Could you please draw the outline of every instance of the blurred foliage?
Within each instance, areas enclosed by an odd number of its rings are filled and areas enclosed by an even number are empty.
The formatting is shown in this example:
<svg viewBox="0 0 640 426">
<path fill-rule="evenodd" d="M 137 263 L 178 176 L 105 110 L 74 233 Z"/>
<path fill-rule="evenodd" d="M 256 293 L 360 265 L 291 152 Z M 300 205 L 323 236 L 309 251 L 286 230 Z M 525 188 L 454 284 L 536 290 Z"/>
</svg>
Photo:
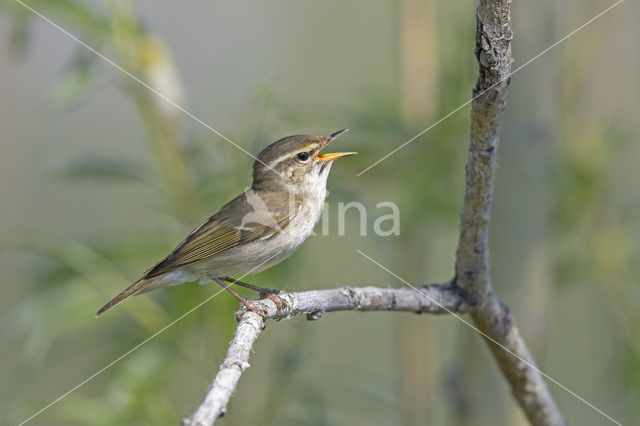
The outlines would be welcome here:
<svg viewBox="0 0 640 426">
<path fill-rule="evenodd" d="M 36 374 L 44 365 L 78 366 L 67 373 L 67 383 L 80 383 L 97 366 L 105 366 L 220 290 L 212 286 L 186 285 L 135 299 L 96 326 L 96 300 L 107 300 L 130 282 L 126 277 L 162 258 L 191 227 L 238 189 L 229 158 L 213 154 L 205 136 L 184 130 L 185 114 L 124 73 L 107 79 L 99 58 L 80 45 L 52 91 L 47 105 L 58 112 L 78 109 L 100 86 L 115 86 L 134 108 L 145 133 L 150 162 L 140 163 L 127 157 L 79 157 L 47 176 L 70 183 L 96 182 L 115 188 L 143 185 L 170 225 L 160 232 L 123 230 L 119 235 L 88 235 L 80 241 L 52 233 L 38 233 L 38 239 L 18 234 L 3 250 L 23 250 L 39 257 L 25 292 L 26 298 L 3 315 L 0 336 L 4 346 L 19 350 L 19 360 L 4 379 L 16 400 L 0 404 L 0 423 L 19 423 L 64 390 L 49 382 L 53 374 Z M 481 401 L 508 393 L 495 384 L 497 373 L 485 367 L 478 338 L 441 322 L 419 324 L 397 316 L 386 335 L 399 348 L 391 350 L 385 370 L 356 359 L 353 366 L 323 363 L 326 351 L 374 346 L 383 331 L 367 323 L 359 338 L 320 346 L 313 324 L 291 321 L 245 377 L 224 420 L 228 424 L 471 424 L 472 420 L 506 418 L 503 401 L 483 408 Z M 620 386 L 615 392 L 640 397 L 640 298 L 635 276 L 640 276 L 637 206 L 616 185 L 611 166 L 630 150 L 634 136 L 615 120 L 584 122 L 585 110 L 575 108 L 582 100 L 572 98 L 588 83 L 570 60 L 559 100 L 564 112 L 554 138 L 563 142 L 554 147 L 552 211 L 542 237 L 550 243 L 552 282 L 554 296 L 569 287 L 586 286 L 603 302 L 598 313 L 613 323 L 612 339 L 620 346 L 605 372 Z M 216 309 L 199 308 L 66 398 L 33 424 L 174 425 L 199 402 L 234 330 L 236 301 L 229 297 L 216 299 Z M 372 237 L 372 245 L 387 266 L 409 280 L 439 279 L 452 265 L 437 268 L 442 258 L 451 259 L 462 197 L 469 117 L 458 112 L 359 178 L 332 179 L 332 199 L 364 202 L 394 200 L 402 208 L 402 235 L 397 238 Z M 354 131 L 349 135 L 349 147 L 364 154 L 350 159 L 352 170 L 363 170 L 430 123 L 416 123 L 403 115 L 403 94 L 396 91 L 369 89 L 349 107 L 282 103 L 267 84 L 258 88 L 235 137 L 250 153 L 265 146 L 264 134 L 276 134 L 300 123 L 344 123 Z M 28 5 L 66 28 L 137 78 L 183 106 L 183 87 L 168 46 L 146 29 L 130 1 L 112 0 L 93 4 L 78 1 L 29 0 Z M 468 100 L 476 69 L 470 46 L 474 38 L 473 14 L 449 22 L 438 55 L 431 123 Z M 11 20 L 10 50 L 17 58 L 28 54 L 32 20 L 39 18 L 14 1 L 1 3 Z M 306 271 L 290 261 L 260 275 L 267 282 L 304 282 Z M 414 365 L 398 367 L 413 352 L 429 354 L 424 371 Z M 324 319 L 336 340 L 346 317 Z M 407 392 L 429 390 L 428 402 L 413 403 Z M 259 382 L 259 388 L 241 388 L 246 381 Z M 544 315 L 551 309 L 545 301 L 540 308 Z M 464 382 L 446 386 L 453 376 Z M 331 175 L 348 174 L 337 167 Z M 628 408 L 637 419 L 638 407 Z"/>
</svg>

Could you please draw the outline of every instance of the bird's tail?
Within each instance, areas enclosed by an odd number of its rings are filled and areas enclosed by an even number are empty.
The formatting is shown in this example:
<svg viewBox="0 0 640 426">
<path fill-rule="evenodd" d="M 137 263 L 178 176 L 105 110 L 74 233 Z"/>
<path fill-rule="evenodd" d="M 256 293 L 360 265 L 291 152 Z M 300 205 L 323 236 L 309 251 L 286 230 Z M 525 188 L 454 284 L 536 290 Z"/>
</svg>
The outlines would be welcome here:
<svg viewBox="0 0 640 426">
<path fill-rule="evenodd" d="M 129 297 L 143 292 L 151 281 L 147 279 L 142 278 L 135 282 L 128 287 L 101 308 L 100 308 L 96 314 L 96 317 L 118 304 Z"/>
</svg>

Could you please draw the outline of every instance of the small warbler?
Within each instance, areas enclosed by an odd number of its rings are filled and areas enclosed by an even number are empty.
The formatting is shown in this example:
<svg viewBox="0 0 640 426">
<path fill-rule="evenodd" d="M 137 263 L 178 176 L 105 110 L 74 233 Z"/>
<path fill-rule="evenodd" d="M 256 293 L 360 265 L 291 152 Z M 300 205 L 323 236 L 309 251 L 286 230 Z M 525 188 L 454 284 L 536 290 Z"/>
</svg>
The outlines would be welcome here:
<svg viewBox="0 0 640 426">
<path fill-rule="evenodd" d="M 277 294 L 277 290 L 266 289 L 236 280 L 230 276 L 241 276 L 262 271 L 286 259 L 305 241 L 320 218 L 326 196 L 326 183 L 333 160 L 355 154 L 355 152 L 321 153 L 322 148 L 349 129 L 344 129 L 325 137 L 318 137 L 307 135 L 296 135 L 283 138 L 266 147 L 258 156 L 253 166 L 253 182 L 250 188 L 229 202 L 196 228 L 166 257 L 150 269 L 139 279 L 102 307 L 96 315 L 101 314 L 129 297 L 161 287 L 175 285 L 198 280 L 205 277 L 215 281 L 240 300 L 247 308 L 252 309 L 250 303 L 235 292 L 225 283 L 234 283 L 259 292 L 262 297 Z"/>
</svg>

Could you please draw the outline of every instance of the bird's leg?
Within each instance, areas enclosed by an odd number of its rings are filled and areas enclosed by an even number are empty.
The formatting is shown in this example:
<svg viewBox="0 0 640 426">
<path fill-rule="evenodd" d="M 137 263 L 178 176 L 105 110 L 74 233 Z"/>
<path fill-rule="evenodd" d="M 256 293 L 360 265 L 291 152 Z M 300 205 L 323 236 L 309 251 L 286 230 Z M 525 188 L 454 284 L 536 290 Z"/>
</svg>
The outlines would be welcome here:
<svg viewBox="0 0 640 426">
<path fill-rule="evenodd" d="M 280 290 L 274 289 L 264 288 L 252 285 L 235 279 L 230 277 L 224 276 L 219 278 L 232 284 L 237 284 L 246 288 L 259 292 L 260 298 L 268 298 L 276 304 L 277 310 L 279 317 L 283 317 L 282 316 L 285 303 L 278 295 L 280 292 Z"/>
<path fill-rule="evenodd" d="M 259 287 L 251 284 L 246 283 L 230 277 L 224 276 L 219 279 L 226 281 L 231 284 L 237 284 L 241 286 L 252 290 L 258 292 L 261 298 L 265 298 L 271 295 L 276 295 L 281 292 L 276 289 L 272 289 Z"/>
<path fill-rule="evenodd" d="M 257 313 L 258 315 L 265 316 L 266 312 L 258 310 L 252 303 L 241 296 L 236 292 L 229 287 L 224 281 L 224 280 L 219 277 L 212 277 L 212 279 L 222 286 L 226 290 L 239 300 L 243 304 L 247 310 Z"/>
</svg>

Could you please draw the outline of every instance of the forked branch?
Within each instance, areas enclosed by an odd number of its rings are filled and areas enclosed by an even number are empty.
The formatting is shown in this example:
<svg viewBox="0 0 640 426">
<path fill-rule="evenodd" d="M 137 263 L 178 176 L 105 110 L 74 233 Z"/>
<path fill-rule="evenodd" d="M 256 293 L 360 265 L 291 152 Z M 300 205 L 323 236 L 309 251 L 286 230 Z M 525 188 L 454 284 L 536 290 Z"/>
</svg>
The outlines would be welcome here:
<svg viewBox="0 0 640 426">
<path fill-rule="evenodd" d="M 353 310 L 368 311 L 377 310 L 422 312 L 439 314 L 449 312 L 462 313 L 469 312 L 475 325 L 484 337 L 503 375 L 510 385 L 514 396 L 532 425 L 564 426 L 564 420 L 549 392 L 532 358 L 508 308 L 502 304 L 494 292 L 489 273 L 489 220 L 497 162 L 498 134 L 510 78 L 512 61 L 510 44 L 512 37 L 510 14 L 511 0 L 481 0 L 477 11 L 476 54 L 479 66 L 479 76 L 473 92 L 469 157 L 466 169 L 466 188 L 461 218 L 461 226 L 455 266 L 456 280 L 448 284 L 423 287 L 418 291 L 413 289 L 349 288 L 282 294 L 281 312 L 272 300 L 263 300 L 256 303 L 266 311 L 266 317 L 244 310 L 239 316 L 239 325 L 226 357 L 205 399 L 193 416 L 183 421 L 184 426 L 209 426 L 224 414 L 229 400 L 248 361 L 253 344 L 266 324 L 268 318 L 287 317 L 304 313 L 310 319 L 318 319 L 323 313 L 338 310 Z"/>
<path fill-rule="evenodd" d="M 251 311 L 243 310 L 238 315 L 239 324 L 226 356 L 204 400 L 192 417 L 182 421 L 183 426 L 209 426 L 225 414 L 227 405 L 242 373 L 249 365 L 248 360 L 254 343 L 264 328 L 268 319 L 290 318 L 303 313 L 310 320 L 320 319 L 325 312 L 340 311 L 391 311 L 440 314 L 451 312 L 463 313 L 470 311 L 472 305 L 463 291 L 453 283 L 420 287 L 416 290 L 407 288 L 395 289 L 371 287 L 345 287 L 329 290 L 321 290 L 293 293 L 282 293 L 278 294 L 280 306 L 269 299 L 264 299 L 254 302 L 255 308 L 264 310 L 264 316 Z"/>
<path fill-rule="evenodd" d="M 466 171 L 466 187 L 455 267 L 458 284 L 472 295 L 478 306 L 470 313 L 475 326 L 480 330 L 505 378 L 509 382 L 513 394 L 532 425 L 564 425 L 564 420 L 548 390 L 544 381 L 532 358 L 509 310 L 494 293 L 489 273 L 489 220 L 497 162 L 498 134 L 503 110 L 506 103 L 506 92 L 510 79 L 512 58 L 510 44 L 512 37 L 510 12 L 511 0 L 482 0 L 477 10 L 476 55 L 479 66 L 479 75 L 473 93 L 469 155 Z"/>
</svg>

